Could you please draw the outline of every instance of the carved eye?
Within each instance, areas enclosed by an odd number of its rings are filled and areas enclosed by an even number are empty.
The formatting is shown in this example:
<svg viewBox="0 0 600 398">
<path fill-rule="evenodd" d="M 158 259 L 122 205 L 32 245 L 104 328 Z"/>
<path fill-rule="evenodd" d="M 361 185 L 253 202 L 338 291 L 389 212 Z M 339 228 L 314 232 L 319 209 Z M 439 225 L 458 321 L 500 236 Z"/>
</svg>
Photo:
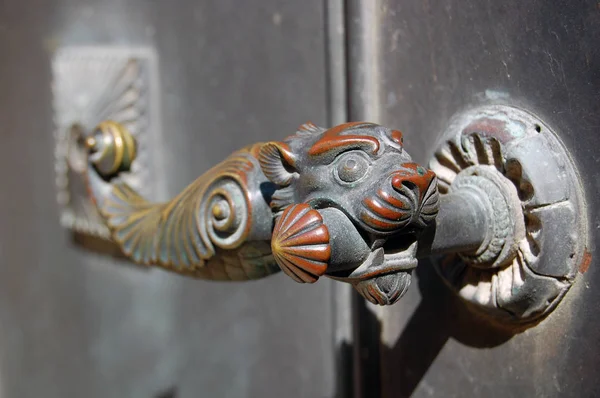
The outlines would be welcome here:
<svg viewBox="0 0 600 398">
<path fill-rule="evenodd" d="M 364 176 L 368 170 L 369 166 L 369 161 L 365 157 L 356 152 L 352 152 L 344 154 L 340 157 L 337 163 L 336 170 L 337 177 L 343 182 L 348 183 L 356 182 Z"/>
</svg>

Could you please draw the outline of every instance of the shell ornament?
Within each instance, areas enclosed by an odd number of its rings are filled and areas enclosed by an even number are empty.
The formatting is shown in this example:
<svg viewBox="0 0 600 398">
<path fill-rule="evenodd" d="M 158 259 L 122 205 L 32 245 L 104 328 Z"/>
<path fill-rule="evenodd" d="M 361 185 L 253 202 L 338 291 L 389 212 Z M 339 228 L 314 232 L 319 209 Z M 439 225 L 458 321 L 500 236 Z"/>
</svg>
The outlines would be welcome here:
<svg viewBox="0 0 600 398">
<path fill-rule="evenodd" d="M 318 212 L 306 204 L 297 204 L 287 208 L 277 222 L 275 226 L 271 245 L 275 259 L 285 273 L 297 282 L 306 283 L 312 283 L 325 273 L 331 254 L 330 239 L 328 229 L 323 223 L 323 218 Z"/>
<path fill-rule="evenodd" d="M 377 304 L 391 304 L 402 296 L 410 283 L 410 275 L 416 264 L 416 244 L 419 233 L 435 219 L 438 207 L 437 181 L 433 172 L 414 163 L 402 147 L 402 133 L 372 123 L 352 122 L 324 130 L 309 122 L 283 141 L 257 144 L 239 150 L 201 176 L 173 199 L 165 203 L 152 203 L 133 190 L 126 182 L 127 171 L 136 157 L 135 142 L 123 127 L 113 121 L 101 123 L 86 143 L 89 152 L 88 181 L 89 190 L 115 241 L 126 255 L 136 262 L 160 267 L 183 274 L 212 280 L 240 280 L 260 278 L 281 270 L 297 282 L 311 283 L 323 276 L 350 283 L 368 300 Z"/>
</svg>

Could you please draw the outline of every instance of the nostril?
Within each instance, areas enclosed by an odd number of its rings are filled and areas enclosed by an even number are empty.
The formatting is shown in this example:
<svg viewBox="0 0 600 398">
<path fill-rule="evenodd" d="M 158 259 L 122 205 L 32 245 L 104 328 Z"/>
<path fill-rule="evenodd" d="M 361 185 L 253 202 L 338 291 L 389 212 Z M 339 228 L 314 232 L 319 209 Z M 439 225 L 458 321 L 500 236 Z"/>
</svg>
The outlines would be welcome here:
<svg viewBox="0 0 600 398">
<path fill-rule="evenodd" d="M 415 163 L 402 163 L 402 169 L 396 171 L 392 177 L 392 186 L 398 191 L 405 189 L 407 189 L 423 194 L 429 187 L 435 176 L 433 172 Z"/>
<path fill-rule="evenodd" d="M 402 190 L 403 187 L 410 189 L 408 190 L 413 190 L 417 188 L 417 186 L 414 182 L 409 179 L 410 177 L 408 176 L 395 174 L 392 178 L 391 185 L 398 191 Z"/>
<path fill-rule="evenodd" d="M 392 179 L 392 185 L 396 190 L 400 190 L 404 187 L 413 190 L 417 188 L 417 186 L 413 181 L 397 176 Z"/>
</svg>

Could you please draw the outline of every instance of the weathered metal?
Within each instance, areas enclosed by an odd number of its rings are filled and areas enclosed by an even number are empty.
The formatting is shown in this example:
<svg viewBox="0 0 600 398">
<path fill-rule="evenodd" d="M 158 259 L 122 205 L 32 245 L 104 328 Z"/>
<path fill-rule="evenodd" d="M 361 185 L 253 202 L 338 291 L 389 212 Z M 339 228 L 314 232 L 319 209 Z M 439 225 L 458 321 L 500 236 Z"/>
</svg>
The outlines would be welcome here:
<svg viewBox="0 0 600 398">
<path fill-rule="evenodd" d="M 204 174 L 169 202 L 155 204 L 144 199 L 121 178 L 122 171 L 126 172 L 135 152 L 133 138 L 116 122 L 103 122 L 85 141 L 90 152 L 87 179 L 90 193 L 114 240 L 126 256 L 138 263 L 157 266 L 186 275 L 213 280 L 241 280 L 261 278 L 281 269 L 297 282 L 314 282 L 323 275 L 352 284 L 365 298 L 376 304 L 392 304 L 405 293 L 410 283 L 410 274 L 417 264 L 416 255 L 417 241 L 421 231 L 433 222 L 438 210 L 437 180 L 432 172 L 414 163 L 403 148 L 401 132 L 370 123 L 353 122 L 326 129 L 308 123 L 300 127 L 298 132 L 282 141 L 253 145 L 236 152 Z"/>
<path fill-rule="evenodd" d="M 437 269 L 453 289 L 476 309 L 503 323 L 532 322 L 553 310 L 573 284 L 588 244 L 586 211 L 582 187 L 575 166 L 555 132 L 536 116 L 518 108 L 502 105 L 489 105 L 475 108 L 454 117 L 445 135 L 429 166 L 438 174 L 440 193 L 453 195 L 471 193 L 474 200 L 485 207 L 484 215 L 488 224 L 483 240 L 479 246 L 437 263 Z M 463 224 L 448 232 L 443 235 L 461 233 Z"/>
<path fill-rule="evenodd" d="M 478 108 L 456 118 L 430 165 L 440 175 L 441 207 L 435 173 L 415 163 L 404 150 L 401 132 L 366 122 L 352 122 L 325 129 L 308 122 L 283 141 L 255 144 L 236 152 L 197 179 L 170 202 L 155 204 L 147 201 L 119 177 L 128 171 L 135 156 L 135 140 L 120 123 L 105 121 L 84 141 L 90 154 L 87 178 L 90 192 L 115 241 L 126 256 L 138 263 L 157 266 L 183 274 L 211 280 L 241 280 L 261 278 L 280 270 L 299 283 L 313 283 L 323 276 L 352 284 L 361 295 L 374 304 L 393 305 L 407 291 L 418 258 L 444 253 L 456 253 L 456 260 L 445 260 L 437 268 L 459 295 L 500 322 L 530 322 L 552 311 L 572 284 L 585 249 L 584 205 L 575 169 L 556 137 L 543 123 L 524 111 L 504 106 Z M 547 172 L 556 177 L 556 182 L 548 183 Z"/>
</svg>

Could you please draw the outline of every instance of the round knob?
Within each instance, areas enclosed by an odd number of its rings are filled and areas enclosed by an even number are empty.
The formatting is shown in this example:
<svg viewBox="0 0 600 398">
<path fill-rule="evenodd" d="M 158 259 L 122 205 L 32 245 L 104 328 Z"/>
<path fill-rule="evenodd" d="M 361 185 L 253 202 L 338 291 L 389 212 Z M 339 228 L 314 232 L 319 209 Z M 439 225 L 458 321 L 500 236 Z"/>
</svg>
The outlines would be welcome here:
<svg viewBox="0 0 600 398">
<path fill-rule="evenodd" d="M 90 160 L 98 172 L 103 178 L 108 178 L 120 171 L 128 171 L 132 163 L 136 156 L 136 147 L 135 140 L 129 132 L 122 124 L 112 121 L 104 121 L 97 126 L 92 135 L 85 140 L 85 145 L 90 153 Z"/>
</svg>

